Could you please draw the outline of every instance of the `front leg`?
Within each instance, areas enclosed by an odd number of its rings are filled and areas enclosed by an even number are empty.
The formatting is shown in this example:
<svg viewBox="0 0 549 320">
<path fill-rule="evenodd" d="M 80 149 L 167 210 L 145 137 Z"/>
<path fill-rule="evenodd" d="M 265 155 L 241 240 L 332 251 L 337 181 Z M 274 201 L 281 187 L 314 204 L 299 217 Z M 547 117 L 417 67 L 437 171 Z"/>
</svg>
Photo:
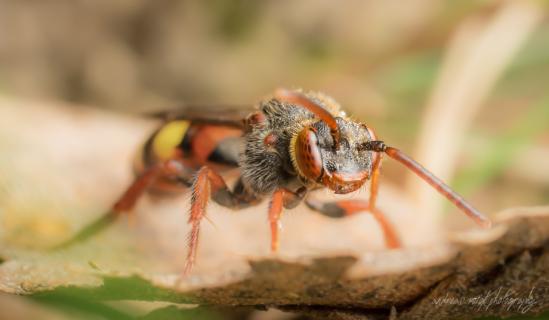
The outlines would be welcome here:
<svg viewBox="0 0 549 320">
<path fill-rule="evenodd" d="M 331 202 L 323 202 L 307 199 L 306 203 L 308 207 L 326 216 L 333 218 L 342 218 L 366 211 L 370 212 L 379 224 L 382 229 L 386 246 L 392 249 L 402 247 L 401 243 L 395 229 L 382 212 L 378 209 L 369 205 L 369 202 L 362 200 L 343 200 Z"/>
<path fill-rule="evenodd" d="M 308 207 L 326 216 L 334 218 L 340 218 L 350 216 L 358 213 L 367 211 L 371 213 L 381 227 L 384 235 L 385 242 L 387 247 L 392 249 L 402 247 L 402 245 L 398 235 L 394 227 L 380 210 L 376 206 L 378 190 L 380 169 L 382 158 L 382 153 L 376 154 L 373 166 L 370 189 L 370 196 L 369 201 L 359 200 L 344 200 L 324 203 L 309 199 L 305 200 Z"/>
<path fill-rule="evenodd" d="M 279 188 L 273 193 L 269 208 L 268 216 L 270 225 L 271 233 L 271 251 L 275 253 L 278 249 L 279 244 L 278 233 L 281 227 L 280 223 L 280 219 L 283 207 L 287 209 L 291 209 L 295 207 L 299 204 L 306 194 L 308 190 L 304 187 L 302 187 L 295 192 L 293 192 L 285 188 Z"/>
</svg>

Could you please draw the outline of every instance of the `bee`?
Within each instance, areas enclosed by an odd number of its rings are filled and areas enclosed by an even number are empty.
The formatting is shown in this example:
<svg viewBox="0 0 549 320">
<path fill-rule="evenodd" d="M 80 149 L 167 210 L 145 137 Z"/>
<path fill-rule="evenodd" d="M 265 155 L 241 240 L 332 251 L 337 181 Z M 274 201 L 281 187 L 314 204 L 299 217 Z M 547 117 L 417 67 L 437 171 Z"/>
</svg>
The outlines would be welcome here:
<svg viewBox="0 0 549 320">
<path fill-rule="evenodd" d="M 377 138 L 372 128 L 349 118 L 334 99 L 321 93 L 277 89 L 273 95 L 259 102 L 254 110 L 245 113 L 241 110 L 212 112 L 187 109 L 172 115 L 151 135 L 144 145 L 136 170 L 135 180 L 112 207 L 113 215 L 131 212 L 138 199 L 146 192 L 178 193 L 190 188 L 192 192 L 189 216 L 190 232 L 184 273 L 189 274 L 195 264 L 201 224 L 207 213 L 207 205 L 210 199 L 222 206 L 232 209 L 240 209 L 255 205 L 266 198 L 270 200 L 268 214 L 271 236 L 270 248 L 274 252 L 278 250 L 280 221 L 282 210 L 295 208 L 302 201 L 314 211 L 332 218 L 342 218 L 361 212 L 370 212 L 382 229 L 386 246 L 392 249 L 402 247 L 397 230 L 376 206 L 382 160 L 385 155 L 399 162 L 429 184 L 481 226 L 490 227 L 490 221 L 443 182 L 403 152 L 386 144 Z M 369 181 L 369 201 L 357 199 L 323 202 L 306 198 L 312 191 L 326 187 L 336 194 L 348 194 L 364 186 Z M 226 168 L 239 168 L 239 178 L 229 187 L 220 173 Z"/>
</svg>

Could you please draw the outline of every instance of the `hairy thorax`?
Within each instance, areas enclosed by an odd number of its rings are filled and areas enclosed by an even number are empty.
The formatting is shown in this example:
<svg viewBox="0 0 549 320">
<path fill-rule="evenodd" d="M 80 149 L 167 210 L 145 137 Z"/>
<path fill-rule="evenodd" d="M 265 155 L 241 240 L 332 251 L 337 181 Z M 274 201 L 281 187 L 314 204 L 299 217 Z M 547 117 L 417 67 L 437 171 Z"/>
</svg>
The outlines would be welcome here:
<svg viewBox="0 0 549 320">
<path fill-rule="evenodd" d="M 245 147 L 240 157 L 240 164 L 242 171 L 242 180 L 244 184 L 251 192 L 259 195 L 271 193 L 278 187 L 285 187 L 293 190 L 304 185 L 311 187 L 316 183 L 302 178 L 292 160 L 291 147 L 292 138 L 306 126 L 315 122 L 316 116 L 311 112 L 301 107 L 280 101 L 276 99 L 269 99 L 259 103 L 259 110 L 263 119 L 249 125 L 248 131 L 245 135 Z M 331 98 L 320 93 L 311 92 L 306 95 L 334 115 L 340 115 L 339 105 Z"/>
<path fill-rule="evenodd" d="M 259 110 L 265 118 L 260 121 L 250 125 L 249 129 L 245 136 L 245 148 L 240 157 L 240 164 L 242 171 L 242 180 L 246 187 L 255 194 L 265 194 L 273 192 L 278 186 L 294 187 L 300 184 L 295 170 L 292 165 L 289 150 L 289 146 L 292 136 L 301 130 L 305 122 L 309 121 L 314 118 L 313 114 L 301 108 L 272 99 L 260 103 Z"/>
</svg>

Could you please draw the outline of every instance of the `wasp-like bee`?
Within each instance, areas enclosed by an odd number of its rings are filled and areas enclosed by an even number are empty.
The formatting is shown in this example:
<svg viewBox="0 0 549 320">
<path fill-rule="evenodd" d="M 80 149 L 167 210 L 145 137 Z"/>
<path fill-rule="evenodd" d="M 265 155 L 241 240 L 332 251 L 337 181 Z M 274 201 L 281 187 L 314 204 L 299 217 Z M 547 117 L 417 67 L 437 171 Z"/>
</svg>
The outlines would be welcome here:
<svg viewBox="0 0 549 320">
<path fill-rule="evenodd" d="M 283 208 L 290 209 L 295 207 L 303 200 L 312 209 L 324 215 L 335 218 L 343 217 L 365 211 L 370 212 L 381 226 L 387 247 L 396 248 L 401 246 L 398 233 L 376 206 L 380 169 L 383 156 L 387 155 L 401 163 L 427 182 L 479 224 L 486 227 L 490 225 L 490 221 L 441 181 L 416 162 L 398 150 L 377 139 L 372 129 L 364 124 L 349 119 L 333 99 L 321 93 L 293 91 L 278 89 L 272 97 L 259 102 L 255 110 L 243 117 L 242 111 L 232 113 L 185 110 L 165 122 L 145 143 L 135 181 L 114 205 L 112 212 L 119 213 L 130 211 L 142 194 L 148 190 L 176 192 L 188 188 L 192 189 L 191 205 L 188 222 L 191 226 L 185 272 L 190 272 L 195 262 L 201 222 L 206 215 L 206 210 L 209 199 L 225 207 L 237 209 L 255 205 L 265 198 L 271 199 L 268 214 L 271 232 L 271 250 L 275 252 L 278 248 L 279 221 Z M 370 180 L 370 201 L 354 200 L 344 200 L 324 203 L 305 198 L 310 190 L 328 188 L 337 194 L 347 194 L 360 188 Z M 219 173 L 222 167 L 239 167 L 241 173 L 235 184 L 229 187 Z"/>
</svg>

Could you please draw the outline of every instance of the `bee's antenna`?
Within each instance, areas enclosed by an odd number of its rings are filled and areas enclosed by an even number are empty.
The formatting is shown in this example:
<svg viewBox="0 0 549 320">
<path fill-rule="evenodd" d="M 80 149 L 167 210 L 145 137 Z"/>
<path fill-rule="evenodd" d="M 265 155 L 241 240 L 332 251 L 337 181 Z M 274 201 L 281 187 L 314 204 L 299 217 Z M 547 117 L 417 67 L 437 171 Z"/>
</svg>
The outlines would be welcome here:
<svg viewBox="0 0 549 320">
<path fill-rule="evenodd" d="M 365 144 L 366 149 L 377 152 L 383 152 L 393 159 L 396 160 L 405 166 L 429 184 L 441 194 L 444 196 L 478 224 L 483 227 L 490 227 L 491 221 L 470 204 L 456 192 L 421 165 L 410 157 L 398 149 L 387 146 L 383 141 L 373 140 L 375 141 L 370 141 Z"/>
<path fill-rule="evenodd" d="M 275 91 L 275 96 L 278 100 L 294 104 L 305 108 L 310 111 L 316 115 L 330 127 L 331 134 L 334 140 L 334 143 L 336 150 L 339 146 L 340 134 L 338 126 L 336 120 L 332 114 L 317 103 L 313 101 L 306 96 L 298 92 L 288 90 L 286 89 L 280 88 Z"/>
</svg>

